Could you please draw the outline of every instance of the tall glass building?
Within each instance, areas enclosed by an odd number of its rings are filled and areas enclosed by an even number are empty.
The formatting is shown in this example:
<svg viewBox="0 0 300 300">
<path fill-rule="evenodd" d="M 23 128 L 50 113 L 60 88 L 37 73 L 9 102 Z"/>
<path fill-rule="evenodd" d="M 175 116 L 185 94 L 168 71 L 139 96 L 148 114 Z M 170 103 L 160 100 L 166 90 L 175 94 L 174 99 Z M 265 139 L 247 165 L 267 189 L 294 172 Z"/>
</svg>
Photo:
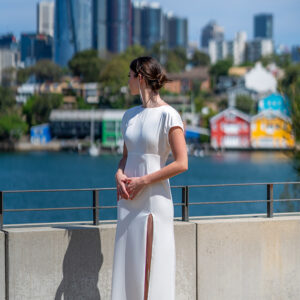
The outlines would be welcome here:
<svg viewBox="0 0 300 300">
<path fill-rule="evenodd" d="M 93 48 L 97 50 L 100 56 L 104 56 L 107 49 L 107 0 L 93 0 L 93 6 L 92 10 L 93 14 L 92 19 L 93 17 L 93 34 L 92 38 L 93 40 Z"/>
<path fill-rule="evenodd" d="M 125 51 L 128 46 L 131 45 L 131 0 L 108 0 L 107 3 L 107 47 L 108 51 L 115 53 L 119 53 Z"/>
<path fill-rule="evenodd" d="M 168 48 L 172 49 L 177 47 L 181 47 L 187 49 L 188 43 L 188 22 L 186 18 L 181 18 L 174 16 L 170 15 L 166 15 L 165 18 L 165 40 Z"/>
<path fill-rule="evenodd" d="M 254 38 L 260 38 L 269 39 L 273 39 L 273 15 L 271 14 L 259 14 L 254 16 Z"/>
<path fill-rule="evenodd" d="M 163 40 L 163 13 L 161 8 L 158 3 L 150 3 L 142 6 L 141 9 L 141 44 L 149 50 L 154 44 Z"/>
<path fill-rule="evenodd" d="M 55 32 L 54 36 L 55 42 L 55 62 L 62 66 L 66 66 L 68 62 L 73 56 L 76 53 L 83 50 L 92 48 L 92 0 L 56 0 L 55 5 Z"/>
</svg>

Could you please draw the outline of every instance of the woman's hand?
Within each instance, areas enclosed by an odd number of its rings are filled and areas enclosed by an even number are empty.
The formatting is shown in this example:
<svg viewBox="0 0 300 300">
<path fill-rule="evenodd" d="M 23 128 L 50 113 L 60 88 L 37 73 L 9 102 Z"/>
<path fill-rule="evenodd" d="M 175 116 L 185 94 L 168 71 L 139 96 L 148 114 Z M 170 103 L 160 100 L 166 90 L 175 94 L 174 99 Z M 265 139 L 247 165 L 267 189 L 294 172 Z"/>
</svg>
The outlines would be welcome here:
<svg viewBox="0 0 300 300">
<path fill-rule="evenodd" d="M 121 199 L 119 198 L 129 199 L 129 194 L 126 188 L 126 183 L 128 179 L 128 178 L 124 173 L 118 172 L 117 172 L 115 176 L 116 180 L 117 190 L 117 200 Z"/>
<path fill-rule="evenodd" d="M 133 200 L 138 193 L 144 188 L 146 184 L 144 179 L 142 178 L 144 177 L 130 177 L 132 178 L 127 178 L 126 183 L 126 188 L 129 195 L 129 199 L 132 200 Z"/>
</svg>

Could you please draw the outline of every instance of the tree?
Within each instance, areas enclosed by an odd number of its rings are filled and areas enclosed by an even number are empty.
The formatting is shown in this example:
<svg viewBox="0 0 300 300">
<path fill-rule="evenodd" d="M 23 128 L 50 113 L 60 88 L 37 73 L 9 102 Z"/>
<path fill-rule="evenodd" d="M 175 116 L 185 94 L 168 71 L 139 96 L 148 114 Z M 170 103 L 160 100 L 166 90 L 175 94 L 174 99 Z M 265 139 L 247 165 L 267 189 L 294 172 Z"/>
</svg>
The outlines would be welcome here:
<svg viewBox="0 0 300 300">
<path fill-rule="evenodd" d="M 100 73 L 103 68 L 105 64 L 104 60 L 98 57 L 98 54 L 96 50 L 92 49 L 88 50 L 86 50 L 76 53 L 73 57 L 69 62 L 68 64 L 70 69 L 75 76 L 80 76 L 83 82 L 95 82 L 99 81 L 99 79 Z"/>
<path fill-rule="evenodd" d="M 10 88 L 0 86 L 0 113 L 4 113 L 6 112 L 13 107 L 16 103 L 15 96 L 13 92 Z"/>
<path fill-rule="evenodd" d="M 196 50 L 193 55 L 190 61 L 194 67 L 201 66 L 209 66 L 210 64 L 210 57 L 205 53 L 198 50 Z"/>
<path fill-rule="evenodd" d="M 63 101 L 63 96 L 59 94 L 43 94 L 39 95 L 34 95 L 28 99 L 26 103 L 23 107 L 23 113 L 25 114 L 27 122 L 30 127 L 33 125 L 41 124 L 49 121 L 49 117 L 52 109 L 54 109 L 58 108 L 62 105 Z"/>
<path fill-rule="evenodd" d="M 119 93 L 122 86 L 127 86 L 128 81 L 129 65 L 128 61 L 123 57 L 119 56 L 116 56 L 106 64 L 102 71 L 100 75 L 100 81 L 104 87 L 109 88 L 111 93 Z"/>
<path fill-rule="evenodd" d="M 275 63 L 278 66 L 282 68 L 286 68 L 290 66 L 291 64 L 291 55 L 288 53 L 284 53 L 279 55 L 276 54 L 272 54 L 265 56 L 261 58 L 261 61 L 264 66 L 266 66 L 271 63 Z"/>
<path fill-rule="evenodd" d="M 247 114 L 255 115 L 255 103 L 251 97 L 246 95 L 238 95 L 236 98 L 236 105 L 235 105 L 237 109 Z"/>
<path fill-rule="evenodd" d="M 56 64 L 50 60 L 39 60 L 34 66 L 30 68 L 30 74 L 34 74 L 35 75 L 38 82 L 52 81 L 59 81 L 63 73 L 61 67 Z"/>
<path fill-rule="evenodd" d="M 215 85 L 218 81 L 220 76 L 227 76 L 228 74 L 229 68 L 232 67 L 233 63 L 231 59 L 227 59 L 225 60 L 221 60 L 219 61 L 211 67 L 210 72 L 212 84 L 212 86 L 216 86 Z"/>
<path fill-rule="evenodd" d="M 26 82 L 30 76 L 31 72 L 31 68 L 26 68 L 22 69 L 18 69 L 17 72 L 17 84 L 21 85 L 22 84 Z"/>
<path fill-rule="evenodd" d="M 16 112 L 10 112 L 7 114 L 0 114 L 0 140 L 8 140 L 12 141 L 17 140 L 27 131 L 28 127 L 27 125 L 22 119 Z"/>
<path fill-rule="evenodd" d="M 173 49 L 168 51 L 167 53 L 166 64 L 166 69 L 168 72 L 175 73 L 179 72 L 184 71 L 186 65 L 188 61 L 186 53 L 186 50 L 183 48 L 178 47 L 178 48 Z"/>
<path fill-rule="evenodd" d="M 297 140 L 300 141 L 300 64 L 295 64 L 297 65 L 292 65 L 288 66 L 285 70 L 285 75 L 283 79 L 279 83 L 278 88 L 281 93 L 287 95 L 291 103 L 291 109 L 293 128 L 295 135 Z"/>
<path fill-rule="evenodd" d="M 221 76 L 225 76 L 228 75 L 228 70 L 229 72 L 230 67 L 232 67 L 233 63 L 231 59 L 227 59 L 225 60 L 221 60 L 219 61 L 211 67 L 210 72 L 210 74 L 216 77 L 217 78 Z"/>
</svg>

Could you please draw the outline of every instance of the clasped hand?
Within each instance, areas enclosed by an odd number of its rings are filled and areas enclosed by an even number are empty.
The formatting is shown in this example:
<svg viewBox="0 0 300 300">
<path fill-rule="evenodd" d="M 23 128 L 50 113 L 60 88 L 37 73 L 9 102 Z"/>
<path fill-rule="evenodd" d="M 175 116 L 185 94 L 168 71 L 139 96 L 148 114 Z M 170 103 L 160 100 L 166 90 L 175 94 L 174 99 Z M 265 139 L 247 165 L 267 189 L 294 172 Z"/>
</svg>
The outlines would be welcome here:
<svg viewBox="0 0 300 300">
<path fill-rule="evenodd" d="M 144 180 L 140 177 L 128 177 L 124 174 L 118 174 L 117 176 L 116 174 L 117 192 L 117 199 L 123 198 L 127 200 L 133 200 L 138 193 L 143 189 L 145 185 Z"/>
</svg>

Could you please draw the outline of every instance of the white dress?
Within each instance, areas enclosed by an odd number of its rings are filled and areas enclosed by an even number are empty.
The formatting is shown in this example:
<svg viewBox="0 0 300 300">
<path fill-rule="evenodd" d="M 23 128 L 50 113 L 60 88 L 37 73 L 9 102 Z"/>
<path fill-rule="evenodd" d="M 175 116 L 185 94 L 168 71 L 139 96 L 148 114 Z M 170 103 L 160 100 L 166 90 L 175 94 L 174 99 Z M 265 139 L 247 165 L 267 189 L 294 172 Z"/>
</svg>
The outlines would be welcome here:
<svg viewBox="0 0 300 300">
<path fill-rule="evenodd" d="M 147 186 L 132 200 L 119 199 L 118 204 L 118 217 L 115 241 L 112 283 L 112 300 L 175 300 L 175 247 L 173 221 L 174 212 L 169 180 L 164 180 Z M 124 173 L 129 177 L 137 177 L 154 172 L 164 167 L 171 150 L 168 139 L 168 134 L 171 127 L 179 127 L 183 129 L 183 124 L 180 116 L 176 110 L 167 104 L 159 107 L 147 108 L 138 105 L 126 111 L 122 121 L 122 133 L 128 151 L 128 155 Z"/>
</svg>

